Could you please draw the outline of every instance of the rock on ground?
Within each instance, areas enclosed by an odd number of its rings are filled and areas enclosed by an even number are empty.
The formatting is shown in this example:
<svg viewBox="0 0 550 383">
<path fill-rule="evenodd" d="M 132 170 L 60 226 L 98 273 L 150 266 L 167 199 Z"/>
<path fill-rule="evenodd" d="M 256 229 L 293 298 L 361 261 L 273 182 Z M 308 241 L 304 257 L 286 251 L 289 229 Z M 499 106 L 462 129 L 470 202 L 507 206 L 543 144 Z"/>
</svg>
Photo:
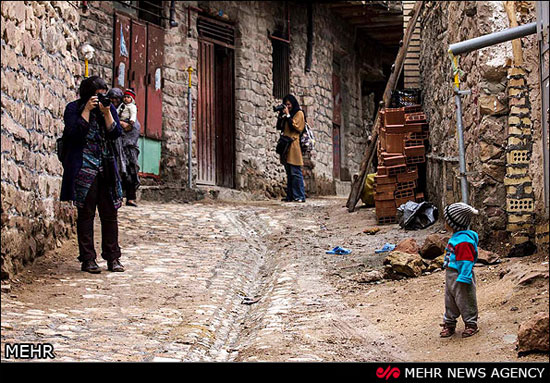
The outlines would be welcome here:
<svg viewBox="0 0 550 383">
<path fill-rule="evenodd" d="M 404 275 L 410 277 L 417 277 L 421 275 L 424 269 L 424 265 L 421 257 L 417 254 L 412 254 L 396 251 L 392 251 L 386 258 L 384 261 L 384 264 L 389 265 L 392 269 L 388 269 L 390 276 L 394 273 Z"/>
<path fill-rule="evenodd" d="M 517 350 L 519 355 L 538 351 L 545 352 L 549 351 L 549 313 L 540 313 L 520 325 L 518 332 Z"/>
<path fill-rule="evenodd" d="M 444 236 L 437 234 L 432 234 L 427 236 L 423 245 L 420 250 L 420 254 L 423 258 L 428 259 L 434 259 L 443 254 L 444 254 L 448 241 L 450 237 L 448 236 Z"/>
<path fill-rule="evenodd" d="M 394 251 L 399 251 L 405 253 L 414 254 L 418 254 L 419 250 L 419 247 L 415 239 L 412 238 L 408 238 L 404 240 L 400 242 L 399 242 Z"/>
<path fill-rule="evenodd" d="M 478 257 L 477 262 L 483 264 L 488 265 L 495 264 L 500 262 L 500 259 L 498 255 L 492 252 L 478 248 Z"/>
</svg>

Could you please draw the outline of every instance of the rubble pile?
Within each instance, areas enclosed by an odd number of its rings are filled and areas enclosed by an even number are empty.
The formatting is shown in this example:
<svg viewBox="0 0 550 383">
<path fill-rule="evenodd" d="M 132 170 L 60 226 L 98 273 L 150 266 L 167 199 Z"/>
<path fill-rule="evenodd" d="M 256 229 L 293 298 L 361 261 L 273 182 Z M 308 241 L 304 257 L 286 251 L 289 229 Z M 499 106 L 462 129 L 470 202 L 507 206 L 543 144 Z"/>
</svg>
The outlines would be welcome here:
<svg viewBox="0 0 550 383">
<path fill-rule="evenodd" d="M 414 105 L 397 108 L 386 108 L 380 112 L 381 116 L 381 123 L 379 135 L 380 139 L 378 145 L 378 163 L 377 174 L 375 178 L 375 205 L 378 224 L 396 223 L 397 208 L 408 201 L 420 202 L 424 200 L 424 195 L 419 184 L 419 170 L 418 165 L 426 162 L 426 151 L 428 136 L 428 126 L 425 115 L 422 111 L 420 105 Z"/>
</svg>

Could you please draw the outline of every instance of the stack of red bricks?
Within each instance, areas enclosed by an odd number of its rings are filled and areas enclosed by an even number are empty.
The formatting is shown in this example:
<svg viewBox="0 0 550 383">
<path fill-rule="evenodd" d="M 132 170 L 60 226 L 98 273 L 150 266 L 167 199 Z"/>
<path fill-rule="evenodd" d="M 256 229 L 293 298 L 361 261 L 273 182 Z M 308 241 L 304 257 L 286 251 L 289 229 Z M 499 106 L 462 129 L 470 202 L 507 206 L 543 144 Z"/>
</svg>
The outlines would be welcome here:
<svg viewBox="0 0 550 383">
<path fill-rule="evenodd" d="M 379 224 L 396 223 L 397 208 L 408 201 L 414 201 L 419 202 L 423 200 L 424 196 L 422 191 L 418 190 L 418 165 L 425 162 L 426 147 L 428 136 L 428 126 L 425 115 L 419 105 L 397 108 L 386 108 L 381 111 L 378 151 L 378 167 L 375 179 L 375 203 L 377 219 Z"/>
</svg>

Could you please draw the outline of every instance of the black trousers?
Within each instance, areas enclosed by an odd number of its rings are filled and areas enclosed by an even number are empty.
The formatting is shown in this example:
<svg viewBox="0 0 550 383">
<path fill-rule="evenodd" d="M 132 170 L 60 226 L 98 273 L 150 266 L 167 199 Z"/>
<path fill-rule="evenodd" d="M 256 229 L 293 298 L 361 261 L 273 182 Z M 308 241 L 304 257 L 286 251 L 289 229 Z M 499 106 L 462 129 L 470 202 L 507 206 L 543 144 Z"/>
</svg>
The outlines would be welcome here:
<svg viewBox="0 0 550 383">
<path fill-rule="evenodd" d="M 97 206 L 101 222 L 102 248 L 102 258 L 108 261 L 112 261 L 121 257 L 121 252 L 118 243 L 118 231 L 117 210 L 114 206 L 105 181 L 102 176 L 98 174 L 95 179 L 89 190 L 85 200 L 84 207 L 78 208 L 77 225 L 77 233 L 79 248 L 79 255 L 78 260 L 82 262 L 96 259 L 96 254 L 94 246 L 94 220 Z"/>
<path fill-rule="evenodd" d="M 129 200 L 136 200 L 136 191 L 135 184 L 136 186 L 135 177 L 132 175 L 127 175 L 129 176 L 122 177 L 122 186 L 126 194 L 126 199 Z"/>
</svg>

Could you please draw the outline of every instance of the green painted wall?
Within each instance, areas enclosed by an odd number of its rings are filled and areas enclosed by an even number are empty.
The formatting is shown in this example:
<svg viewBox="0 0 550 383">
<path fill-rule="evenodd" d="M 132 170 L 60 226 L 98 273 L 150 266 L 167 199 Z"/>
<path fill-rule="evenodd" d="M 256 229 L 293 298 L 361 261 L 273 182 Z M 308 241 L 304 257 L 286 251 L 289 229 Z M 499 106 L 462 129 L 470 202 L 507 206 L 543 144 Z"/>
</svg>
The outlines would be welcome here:
<svg viewBox="0 0 550 383">
<path fill-rule="evenodd" d="M 149 173 L 159 175 L 159 171 L 161 155 L 161 142 L 144 137 L 140 137 L 138 143 L 140 149 L 139 162 L 140 167 L 140 171 L 144 173 Z"/>
</svg>

